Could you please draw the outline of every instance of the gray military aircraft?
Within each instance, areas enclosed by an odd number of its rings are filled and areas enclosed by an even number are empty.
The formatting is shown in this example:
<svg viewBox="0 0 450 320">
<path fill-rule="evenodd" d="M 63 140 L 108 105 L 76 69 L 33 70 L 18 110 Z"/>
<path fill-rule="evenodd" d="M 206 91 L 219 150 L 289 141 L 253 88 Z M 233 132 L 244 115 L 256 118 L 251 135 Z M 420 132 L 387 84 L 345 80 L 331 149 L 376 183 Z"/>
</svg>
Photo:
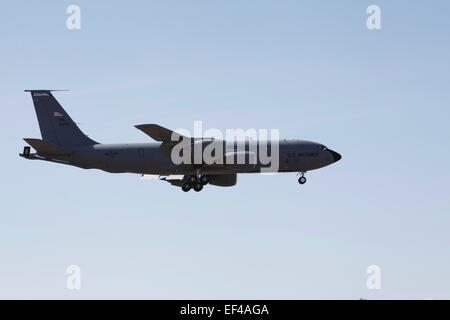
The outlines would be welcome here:
<svg viewBox="0 0 450 320">
<path fill-rule="evenodd" d="M 77 126 L 50 92 L 55 90 L 24 90 L 31 93 L 40 128 L 42 139 L 24 138 L 27 143 L 37 151 L 32 154 L 29 146 L 24 147 L 23 153 L 18 155 L 27 159 L 47 161 L 74 166 L 85 169 L 98 169 L 113 173 L 134 173 L 166 181 L 186 192 L 192 189 L 198 192 L 202 190 L 204 185 L 208 184 L 225 187 L 236 185 L 237 173 L 256 173 L 269 166 L 263 162 L 259 153 L 251 151 L 250 141 L 246 141 L 242 144 L 233 142 L 231 149 L 227 143 L 223 140 L 218 141 L 210 138 L 189 138 L 153 123 L 134 126 L 158 142 L 156 143 L 101 144 L 87 137 Z M 319 143 L 301 140 L 278 140 L 278 149 L 273 149 L 271 143 L 266 143 L 271 153 L 279 152 L 272 156 L 278 156 L 278 165 L 275 172 L 298 172 L 302 175 L 297 181 L 303 185 L 306 181 L 304 174 L 308 171 L 324 167 L 341 159 L 341 155 Z M 193 161 L 176 164 L 171 157 L 171 150 L 183 139 L 187 139 L 193 150 L 196 145 L 201 144 L 200 150 L 204 150 L 212 142 L 223 144 L 225 151 L 221 156 L 224 160 L 213 163 L 197 162 Z M 243 155 L 245 162 L 228 161 L 228 159 L 236 159 L 239 155 Z"/>
</svg>

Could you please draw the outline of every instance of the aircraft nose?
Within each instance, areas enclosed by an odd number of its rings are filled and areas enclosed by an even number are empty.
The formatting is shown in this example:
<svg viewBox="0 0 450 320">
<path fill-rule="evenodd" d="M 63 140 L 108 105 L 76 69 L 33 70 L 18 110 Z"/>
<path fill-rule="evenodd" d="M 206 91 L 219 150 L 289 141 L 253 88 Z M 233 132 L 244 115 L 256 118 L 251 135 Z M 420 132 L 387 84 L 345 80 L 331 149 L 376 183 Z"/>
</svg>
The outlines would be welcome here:
<svg viewBox="0 0 450 320">
<path fill-rule="evenodd" d="M 327 150 L 332 154 L 333 158 L 334 161 L 332 162 L 336 162 L 338 161 L 343 157 L 340 154 L 332 150 Z"/>
</svg>

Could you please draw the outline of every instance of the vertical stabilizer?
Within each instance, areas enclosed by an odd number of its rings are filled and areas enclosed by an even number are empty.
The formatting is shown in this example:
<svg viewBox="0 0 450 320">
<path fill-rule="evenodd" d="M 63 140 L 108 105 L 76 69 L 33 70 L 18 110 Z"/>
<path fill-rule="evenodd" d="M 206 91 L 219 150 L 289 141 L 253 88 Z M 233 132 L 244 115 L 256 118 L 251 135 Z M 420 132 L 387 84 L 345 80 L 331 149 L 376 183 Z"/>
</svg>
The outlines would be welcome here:
<svg viewBox="0 0 450 320">
<path fill-rule="evenodd" d="M 51 92 L 51 90 L 25 90 L 26 92 L 30 92 L 32 97 L 38 120 L 42 137 L 43 140 L 59 146 L 80 146 L 98 144 L 96 142 L 86 136 L 73 121 L 54 97 Z"/>
</svg>

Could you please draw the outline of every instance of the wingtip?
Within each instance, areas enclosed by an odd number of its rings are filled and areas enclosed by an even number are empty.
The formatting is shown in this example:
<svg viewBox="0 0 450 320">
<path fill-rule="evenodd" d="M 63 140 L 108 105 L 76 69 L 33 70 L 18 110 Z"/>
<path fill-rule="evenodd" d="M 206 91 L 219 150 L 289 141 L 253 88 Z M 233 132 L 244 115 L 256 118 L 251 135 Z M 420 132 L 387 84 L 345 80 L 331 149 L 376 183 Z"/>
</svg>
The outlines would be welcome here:
<svg viewBox="0 0 450 320">
<path fill-rule="evenodd" d="M 141 124 L 133 126 L 139 129 L 151 127 L 160 126 L 156 124 Z"/>
</svg>

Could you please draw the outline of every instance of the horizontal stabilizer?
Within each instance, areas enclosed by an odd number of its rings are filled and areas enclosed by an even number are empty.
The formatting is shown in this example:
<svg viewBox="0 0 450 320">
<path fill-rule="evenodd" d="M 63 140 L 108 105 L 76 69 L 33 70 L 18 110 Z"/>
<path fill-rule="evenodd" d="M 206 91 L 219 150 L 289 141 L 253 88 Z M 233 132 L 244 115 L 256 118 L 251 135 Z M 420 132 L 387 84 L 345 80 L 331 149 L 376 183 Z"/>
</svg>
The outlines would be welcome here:
<svg viewBox="0 0 450 320">
<path fill-rule="evenodd" d="M 24 138 L 25 141 L 30 145 L 40 154 L 58 156 L 65 155 L 69 155 L 73 152 L 71 151 L 63 148 L 49 142 L 44 141 L 39 139 L 28 138 Z"/>
</svg>

